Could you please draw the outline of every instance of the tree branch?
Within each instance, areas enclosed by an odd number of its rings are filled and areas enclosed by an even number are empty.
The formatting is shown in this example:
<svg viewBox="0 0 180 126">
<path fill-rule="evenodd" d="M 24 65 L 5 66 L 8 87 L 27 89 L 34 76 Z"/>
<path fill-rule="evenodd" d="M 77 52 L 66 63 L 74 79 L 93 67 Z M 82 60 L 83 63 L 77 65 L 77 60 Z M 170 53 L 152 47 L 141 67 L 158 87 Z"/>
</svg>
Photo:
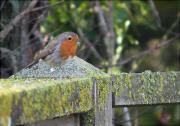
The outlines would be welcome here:
<svg viewBox="0 0 180 126">
<path fill-rule="evenodd" d="M 113 13 L 113 2 L 114 1 L 110 0 L 108 2 L 108 7 L 109 11 L 108 16 L 106 16 L 108 23 L 107 22 L 109 29 L 109 34 L 110 34 L 108 38 L 108 42 L 109 40 L 108 45 L 109 49 L 108 47 L 109 50 L 108 52 L 109 54 L 109 63 L 111 66 L 114 62 L 114 56 L 115 48 L 116 38 L 114 30 L 114 26 Z"/>
<path fill-rule="evenodd" d="M 78 26 L 77 30 L 80 36 L 88 47 L 90 47 L 90 48 L 96 57 L 97 58 L 101 61 L 103 60 L 103 59 L 97 51 L 92 44 L 87 38 L 87 36 L 86 38 L 81 28 L 79 27 Z"/>
<path fill-rule="evenodd" d="M 161 27 L 161 21 L 158 10 L 157 9 L 155 5 L 153 0 L 148 0 L 150 6 L 153 13 L 153 15 L 155 19 L 158 26 L 159 27 Z"/>
<path fill-rule="evenodd" d="M 26 8 L 28 9 L 26 9 L 18 15 L 13 19 L 12 20 L 9 24 L 4 27 L 4 28 L 0 33 L 0 40 L 4 41 L 3 40 L 13 28 L 24 16 L 26 14 L 30 12 L 41 10 L 45 8 L 46 8 L 57 5 L 63 2 L 64 2 L 64 0 L 57 2 L 56 3 L 52 5 L 48 5 L 34 8 L 35 5 L 37 4 L 38 0 L 32 0 L 28 7 Z"/>
<path fill-rule="evenodd" d="M 33 9 L 36 4 L 37 4 L 38 0 L 32 0 L 28 7 L 22 12 L 13 19 L 12 19 L 10 23 L 4 27 L 4 28 L 0 33 L 0 40 L 2 40 L 3 42 L 3 40 L 12 29 L 13 29 L 14 25 L 15 25 L 23 18 L 26 13 L 27 13 L 32 9 Z"/>
<path fill-rule="evenodd" d="M 37 7 L 29 11 L 30 12 L 37 11 L 47 8 L 61 4 L 63 1 L 64 3 L 64 0 L 60 0 L 62 1 L 59 1 L 51 5 L 49 5 Z"/>
<path fill-rule="evenodd" d="M 98 15 L 99 24 L 100 26 L 101 31 L 105 36 L 108 32 L 108 30 L 105 18 L 104 17 L 104 13 L 101 7 L 100 8 L 100 4 L 98 0 L 96 0 L 95 3 L 95 11 Z"/>
<path fill-rule="evenodd" d="M 106 15 L 102 9 L 100 5 L 100 2 L 97 0 L 95 2 L 95 12 L 97 13 L 98 21 L 99 19 L 99 24 L 101 32 L 102 33 L 104 37 L 104 41 L 106 46 L 108 57 L 108 61 L 109 65 L 112 65 L 114 61 L 114 57 L 115 43 L 115 36 L 113 24 L 113 5 L 112 0 L 110 0 L 107 2 L 108 6 L 108 16 L 106 16 Z"/>
<path fill-rule="evenodd" d="M 121 66 L 128 63 L 133 60 L 144 56 L 148 54 L 153 53 L 155 51 L 159 49 L 167 46 L 174 43 L 176 39 L 177 40 L 180 36 L 180 34 L 179 34 L 174 37 L 170 39 L 166 40 L 162 40 L 162 42 L 161 42 L 155 46 L 151 48 L 149 48 L 141 52 L 131 56 L 130 57 L 123 60 L 119 63 L 114 65 L 106 66 L 98 67 L 101 68 L 108 68 Z"/>
</svg>

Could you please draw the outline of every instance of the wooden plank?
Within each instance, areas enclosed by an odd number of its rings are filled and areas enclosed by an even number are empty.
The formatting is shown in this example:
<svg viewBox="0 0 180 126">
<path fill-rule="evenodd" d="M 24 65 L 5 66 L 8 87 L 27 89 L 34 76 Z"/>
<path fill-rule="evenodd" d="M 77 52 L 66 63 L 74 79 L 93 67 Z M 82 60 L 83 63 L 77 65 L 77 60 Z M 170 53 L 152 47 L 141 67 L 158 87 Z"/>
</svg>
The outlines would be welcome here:
<svg viewBox="0 0 180 126">
<path fill-rule="evenodd" d="M 146 105 L 161 104 L 165 104 L 180 103 L 180 72 L 154 72 L 146 71 L 142 73 L 123 73 L 119 75 L 115 75 L 114 92 L 115 90 L 115 103 L 114 105 L 116 106 L 121 105 L 119 106 L 124 106 L 131 105 L 129 106 L 136 105 Z"/>
</svg>

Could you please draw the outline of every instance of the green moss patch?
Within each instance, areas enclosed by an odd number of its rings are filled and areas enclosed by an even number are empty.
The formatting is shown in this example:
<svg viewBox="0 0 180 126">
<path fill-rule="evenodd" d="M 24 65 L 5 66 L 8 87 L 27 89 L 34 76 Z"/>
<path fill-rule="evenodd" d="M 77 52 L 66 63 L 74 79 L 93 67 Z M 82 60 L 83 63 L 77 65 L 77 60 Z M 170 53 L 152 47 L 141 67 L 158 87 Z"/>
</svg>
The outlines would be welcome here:
<svg viewBox="0 0 180 126">
<path fill-rule="evenodd" d="M 63 81 L 48 79 L 20 79 L 16 80 L 12 79 L 8 80 L 1 80 L 1 84 L 0 101 L 1 101 L 0 108 L 1 108 L 0 113 L 0 117 L 7 117 L 16 118 L 15 124 L 16 123 L 26 123 L 60 116 L 67 115 L 73 113 L 86 111 L 92 108 L 92 80 L 90 79 L 86 79 L 80 78 L 82 79 L 64 80 Z M 24 82 L 26 82 L 29 84 L 24 84 Z"/>
<path fill-rule="evenodd" d="M 146 71 L 142 73 L 123 73 L 120 75 L 115 75 L 115 82 L 113 88 L 114 91 L 117 98 L 116 97 L 116 102 L 120 105 L 128 105 L 149 104 L 147 105 L 154 104 L 172 103 L 176 103 L 180 102 L 180 93 L 179 95 L 180 87 L 180 73 L 178 72 L 156 72 Z"/>
</svg>

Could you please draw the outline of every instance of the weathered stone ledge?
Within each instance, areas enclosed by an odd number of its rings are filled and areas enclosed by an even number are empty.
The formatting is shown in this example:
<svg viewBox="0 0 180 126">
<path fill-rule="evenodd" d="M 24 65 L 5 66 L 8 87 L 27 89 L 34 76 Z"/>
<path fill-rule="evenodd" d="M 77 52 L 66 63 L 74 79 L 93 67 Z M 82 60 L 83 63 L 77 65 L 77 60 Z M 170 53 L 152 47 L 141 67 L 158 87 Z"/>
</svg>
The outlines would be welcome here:
<svg viewBox="0 0 180 126">
<path fill-rule="evenodd" d="M 115 76 L 114 87 L 115 97 L 115 105 L 126 105 L 124 106 L 131 105 L 150 105 L 157 104 L 180 103 L 180 72 L 156 72 L 146 71 L 142 73 L 124 73 Z"/>
<path fill-rule="evenodd" d="M 115 96 L 115 105 L 144 105 L 161 104 L 176 103 L 180 103 L 180 72 L 154 72 L 147 71 L 142 73 L 124 73 L 117 75 L 97 77 L 66 79 L 62 80 L 50 78 L 42 79 L 37 79 L 33 78 L 25 79 L 20 78 L 0 79 L 0 124 L 5 125 L 10 122 L 14 124 L 18 124 L 31 123 L 40 120 L 50 119 L 74 113 L 86 112 L 93 108 L 95 100 L 94 99 L 95 94 L 94 89 L 95 82 L 99 93 L 95 95 L 99 99 L 98 103 L 101 107 L 105 103 L 106 97 L 109 92 L 114 92 Z M 112 83 L 112 89 L 108 88 Z"/>
</svg>

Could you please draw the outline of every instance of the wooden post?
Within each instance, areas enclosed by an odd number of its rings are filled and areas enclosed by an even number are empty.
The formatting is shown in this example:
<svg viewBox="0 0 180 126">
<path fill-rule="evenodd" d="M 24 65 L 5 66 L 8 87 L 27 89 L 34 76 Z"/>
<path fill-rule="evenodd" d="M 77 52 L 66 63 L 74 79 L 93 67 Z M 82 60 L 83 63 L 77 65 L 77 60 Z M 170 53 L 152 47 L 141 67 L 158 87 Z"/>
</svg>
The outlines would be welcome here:
<svg viewBox="0 0 180 126">
<path fill-rule="evenodd" d="M 100 94 L 104 92 L 100 92 L 102 91 L 99 87 L 97 79 L 94 79 L 93 77 L 94 91 L 94 100 L 95 110 L 94 125 L 97 126 L 112 126 L 112 91 L 111 93 L 112 85 L 112 81 L 108 81 L 111 82 L 107 85 L 108 87 L 106 88 L 109 88 L 108 92 L 105 93 L 108 93 L 104 95 L 106 95 L 104 100 L 105 104 L 99 103 L 101 102 L 100 99 L 103 99 Z M 105 86 L 105 83 L 104 84 Z"/>
</svg>

